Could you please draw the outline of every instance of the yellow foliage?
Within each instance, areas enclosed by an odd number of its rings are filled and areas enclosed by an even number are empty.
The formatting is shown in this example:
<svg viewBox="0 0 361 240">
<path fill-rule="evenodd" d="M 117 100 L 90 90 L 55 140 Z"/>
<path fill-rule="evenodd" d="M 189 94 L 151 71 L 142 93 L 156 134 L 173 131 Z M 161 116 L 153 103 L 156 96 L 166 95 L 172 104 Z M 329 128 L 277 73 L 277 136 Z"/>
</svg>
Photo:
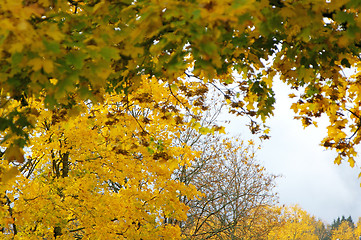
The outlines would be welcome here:
<svg viewBox="0 0 361 240">
<path fill-rule="evenodd" d="M 172 173 L 178 166 L 192 160 L 197 154 L 187 147 L 173 145 L 173 135 L 178 134 L 189 123 L 180 121 L 175 125 L 172 117 L 168 117 L 164 109 L 169 109 L 169 113 L 176 114 L 183 119 L 178 102 L 183 97 L 169 98 L 170 93 L 166 83 L 161 82 L 154 78 L 143 77 L 142 86 L 130 95 L 120 94 L 107 94 L 103 103 L 89 105 L 85 102 L 77 105 L 75 109 L 67 113 L 62 109 L 48 110 L 37 101 L 38 123 L 31 139 L 31 153 L 21 174 L 8 190 L 6 195 L 14 200 L 11 207 L 11 215 L 7 214 L 0 220 L 0 224 L 5 227 L 7 234 L 2 237 L 11 239 L 14 235 L 13 225 L 17 227 L 16 239 L 33 239 L 48 238 L 56 234 L 58 239 L 72 239 L 78 236 L 91 239 L 180 239 L 180 227 L 176 224 L 165 224 L 163 219 L 170 218 L 177 222 L 185 220 L 188 207 L 178 199 L 180 194 L 192 198 L 198 193 L 194 188 L 171 178 Z M 9 147 L 6 153 L 9 160 L 19 160 L 17 156 L 21 151 L 18 147 Z M 13 168 L 3 174 L 4 182 L 16 176 L 17 168 Z M 73 113 L 82 109 L 82 114 Z M 186 159 L 181 159 L 177 156 L 186 156 Z M 129 98 L 133 104 L 129 105 Z M 6 219 L 13 219 L 11 223 Z"/>
<path fill-rule="evenodd" d="M 338 227 L 338 228 L 333 230 L 332 233 L 332 240 L 354 240 L 358 238 L 358 237 L 354 231 L 354 229 L 350 226 L 348 221 L 343 221 Z"/>
<path fill-rule="evenodd" d="M 268 236 L 268 240 L 286 240 L 290 239 L 305 240 L 318 240 L 318 238 L 315 234 L 315 230 L 314 219 L 305 211 L 296 205 L 294 206 L 284 207 L 282 217 L 281 217 L 284 222 L 282 226 L 270 232 Z"/>
<path fill-rule="evenodd" d="M 178 163 L 175 156 L 188 156 L 193 155 L 171 145 L 171 137 L 183 131 L 185 114 L 197 121 L 197 115 L 207 108 L 204 99 L 206 93 L 212 88 L 222 92 L 232 114 L 249 116 L 252 120 L 250 126 L 252 133 L 266 133 L 255 120 L 265 121 L 273 114 L 275 98 L 272 88 L 274 77 L 278 76 L 294 91 L 299 91 L 293 96 L 294 102 L 291 107 L 304 127 L 317 123 L 315 119 L 323 115 L 329 119 L 328 131 L 322 142 L 323 146 L 337 151 L 336 164 L 348 161 L 351 167 L 355 166 L 356 147 L 361 141 L 360 121 L 361 117 L 361 89 L 359 69 L 354 75 L 345 76 L 343 68 L 360 68 L 361 36 L 360 6 L 355 0 L 330 1 L 284 1 L 250 0 L 246 1 L 216 0 L 202 0 L 186 1 L 168 0 L 130 1 L 2 0 L 0 4 L 0 111 L 1 147 L 18 146 L 15 150 L 8 150 L 9 168 L 15 158 L 19 164 L 25 160 L 20 150 L 25 146 L 32 147 L 32 164 L 26 162 L 19 168 L 31 169 L 30 179 L 35 182 L 49 170 L 58 177 L 57 168 L 51 169 L 54 156 L 61 158 L 69 154 L 70 168 L 66 171 L 70 173 L 79 166 L 84 169 L 93 167 L 84 160 L 102 156 L 118 161 L 117 165 L 124 166 L 124 161 L 135 152 L 154 160 L 151 165 L 142 165 L 142 161 L 126 174 L 133 176 L 143 171 L 150 171 L 150 180 L 155 181 L 155 175 L 166 176 Z M 195 123 L 194 127 L 205 134 L 217 130 Z M 49 227 L 39 223 L 36 229 L 46 235 Z M 40 115 L 32 112 L 32 108 L 39 108 Z M 147 80 L 145 74 L 158 79 Z M 97 167 L 111 168 L 112 164 Z M 115 221 L 108 226 L 119 223 Z"/>
<path fill-rule="evenodd" d="M 0 182 L 5 183 L 11 180 L 16 177 L 19 173 L 19 171 L 17 167 L 11 167 L 10 169 L 4 170 L 3 171 L 1 177 Z"/>
</svg>

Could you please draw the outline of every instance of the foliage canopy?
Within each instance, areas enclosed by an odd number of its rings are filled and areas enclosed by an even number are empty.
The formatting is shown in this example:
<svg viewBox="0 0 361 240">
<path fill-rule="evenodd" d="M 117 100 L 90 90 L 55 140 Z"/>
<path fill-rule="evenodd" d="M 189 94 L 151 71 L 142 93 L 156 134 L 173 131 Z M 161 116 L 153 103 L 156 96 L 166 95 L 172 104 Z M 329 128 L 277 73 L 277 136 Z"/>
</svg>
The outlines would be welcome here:
<svg viewBox="0 0 361 240">
<path fill-rule="evenodd" d="M 295 99 L 292 107 L 304 126 L 316 123 L 315 119 L 325 113 L 329 119 L 328 134 L 321 143 L 327 148 L 336 149 L 339 154 L 335 161 L 338 165 L 345 158 L 354 167 L 356 152 L 354 147 L 361 142 L 360 86 L 359 75 L 361 24 L 359 16 L 361 2 L 352 0 L 329 1 L 323 0 L 312 1 L 274 0 L 191 0 L 185 1 L 169 0 L 165 1 L 97 0 L 30 0 L 20 1 L 5 0 L 0 2 L 0 54 L 1 58 L 0 81 L 0 129 L 3 134 L 2 143 L 5 147 L 11 145 L 23 147 L 29 139 L 29 128 L 33 128 L 38 112 L 27 104 L 30 98 L 44 98 L 45 108 L 52 109 L 59 107 L 71 110 L 80 100 L 103 101 L 104 92 L 130 93 L 139 87 L 142 74 L 169 82 L 173 87 L 181 87 L 188 76 L 194 76 L 198 80 L 215 86 L 232 84 L 232 89 L 222 91 L 233 113 L 261 118 L 262 122 L 272 114 L 275 98 L 272 86 L 276 74 L 296 92 L 289 95 Z M 262 131 L 253 119 L 250 125 L 252 132 Z M 9 111 L 9 107 L 14 100 L 22 102 L 18 107 Z M 344 68 L 354 68 L 355 74 L 343 74 Z M 188 96 L 203 95 L 206 91 L 189 92 Z M 267 130 L 262 137 L 268 138 Z"/>
</svg>

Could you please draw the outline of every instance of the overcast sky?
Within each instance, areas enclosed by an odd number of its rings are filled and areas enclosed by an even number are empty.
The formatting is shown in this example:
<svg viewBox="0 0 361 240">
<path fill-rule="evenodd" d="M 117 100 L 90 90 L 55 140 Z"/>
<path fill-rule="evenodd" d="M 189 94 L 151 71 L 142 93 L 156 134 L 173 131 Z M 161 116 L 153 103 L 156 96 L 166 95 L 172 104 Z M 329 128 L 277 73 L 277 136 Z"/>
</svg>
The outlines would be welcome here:
<svg viewBox="0 0 361 240">
<path fill-rule="evenodd" d="M 321 219 L 327 223 L 332 223 L 333 219 L 343 216 L 348 217 L 350 214 L 356 224 L 361 214 L 361 189 L 360 184 L 361 180 L 357 177 L 360 171 L 359 165 L 352 168 L 345 162 L 339 166 L 334 164 L 335 152 L 325 150 L 319 145 L 326 132 L 327 121 L 320 122 L 318 129 L 312 126 L 304 129 L 300 121 L 293 120 L 294 112 L 290 109 L 291 101 L 288 97 L 289 92 L 288 87 L 278 81 L 275 85 L 276 99 L 276 108 L 274 116 L 266 123 L 271 127 L 271 138 L 261 144 L 262 149 L 258 151 L 257 157 L 271 173 L 283 175 L 277 181 L 277 188 L 276 190 L 279 194 L 281 204 L 298 204 L 309 213 Z M 252 137 L 244 126 L 246 119 L 231 117 L 232 121 L 226 129 L 233 134 L 240 134 L 246 139 Z M 360 157 L 355 161 L 360 160 Z"/>
</svg>

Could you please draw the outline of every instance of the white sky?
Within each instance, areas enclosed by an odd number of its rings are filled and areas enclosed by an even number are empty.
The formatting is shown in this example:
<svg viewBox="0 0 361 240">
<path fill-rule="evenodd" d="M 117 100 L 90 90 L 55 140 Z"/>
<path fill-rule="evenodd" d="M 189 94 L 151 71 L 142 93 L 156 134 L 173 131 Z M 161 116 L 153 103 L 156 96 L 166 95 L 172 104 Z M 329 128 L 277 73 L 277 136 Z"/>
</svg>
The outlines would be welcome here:
<svg viewBox="0 0 361 240">
<path fill-rule="evenodd" d="M 311 126 L 305 129 L 302 126 L 301 121 L 293 119 L 294 113 L 290 108 L 291 100 L 287 97 L 290 92 L 287 86 L 279 81 L 275 83 L 276 101 L 274 116 L 268 120 L 267 125 L 271 127 L 271 138 L 261 144 L 262 149 L 257 152 L 257 159 L 262 162 L 269 172 L 282 175 L 277 181 L 277 186 L 276 190 L 279 194 L 281 204 L 297 204 L 311 214 L 321 219 L 325 222 L 331 224 L 334 219 L 343 215 L 347 218 L 350 214 L 356 224 L 361 214 L 361 189 L 360 184 L 361 180 L 357 177 L 360 171 L 360 167 L 356 166 L 352 169 L 346 162 L 338 166 L 333 163 L 336 153 L 331 151 L 327 151 L 319 145 L 322 139 L 326 134 L 327 121 L 319 122 L 319 128 Z M 234 135 L 239 134 L 246 139 L 252 138 L 251 134 L 247 130 L 244 126 L 247 120 L 246 118 L 237 118 L 233 116 L 222 116 L 226 119 L 232 119 L 226 130 Z"/>
</svg>

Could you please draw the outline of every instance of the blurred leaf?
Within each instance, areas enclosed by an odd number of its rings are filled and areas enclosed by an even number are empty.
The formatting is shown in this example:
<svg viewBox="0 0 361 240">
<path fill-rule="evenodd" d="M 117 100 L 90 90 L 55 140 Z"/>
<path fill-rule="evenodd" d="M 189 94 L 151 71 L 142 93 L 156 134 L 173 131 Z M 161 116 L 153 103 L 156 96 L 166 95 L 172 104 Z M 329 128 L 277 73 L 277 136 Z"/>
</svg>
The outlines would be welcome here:
<svg viewBox="0 0 361 240">
<path fill-rule="evenodd" d="M 16 161 L 20 163 L 23 163 L 25 161 L 24 154 L 23 150 L 18 146 L 14 145 L 12 145 L 6 149 L 5 154 L 4 156 L 7 161 L 11 162 Z"/>
<path fill-rule="evenodd" d="M 17 167 L 11 167 L 10 169 L 4 172 L 1 176 L 1 182 L 5 183 L 9 181 L 14 178 L 20 173 Z"/>
<path fill-rule="evenodd" d="M 67 64 L 72 65 L 77 69 L 81 69 L 84 63 L 85 54 L 78 52 L 74 52 L 76 53 L 70 53 L 65 57 Z"/>
<path fill-rule="evenodd" d="M 46 49 L 47 50 L 52 51 L 54 53 L 60 53 L 60 44 L 56 41 L 51 41 L 43 40 L 43 43 Z"/>
</svg>

